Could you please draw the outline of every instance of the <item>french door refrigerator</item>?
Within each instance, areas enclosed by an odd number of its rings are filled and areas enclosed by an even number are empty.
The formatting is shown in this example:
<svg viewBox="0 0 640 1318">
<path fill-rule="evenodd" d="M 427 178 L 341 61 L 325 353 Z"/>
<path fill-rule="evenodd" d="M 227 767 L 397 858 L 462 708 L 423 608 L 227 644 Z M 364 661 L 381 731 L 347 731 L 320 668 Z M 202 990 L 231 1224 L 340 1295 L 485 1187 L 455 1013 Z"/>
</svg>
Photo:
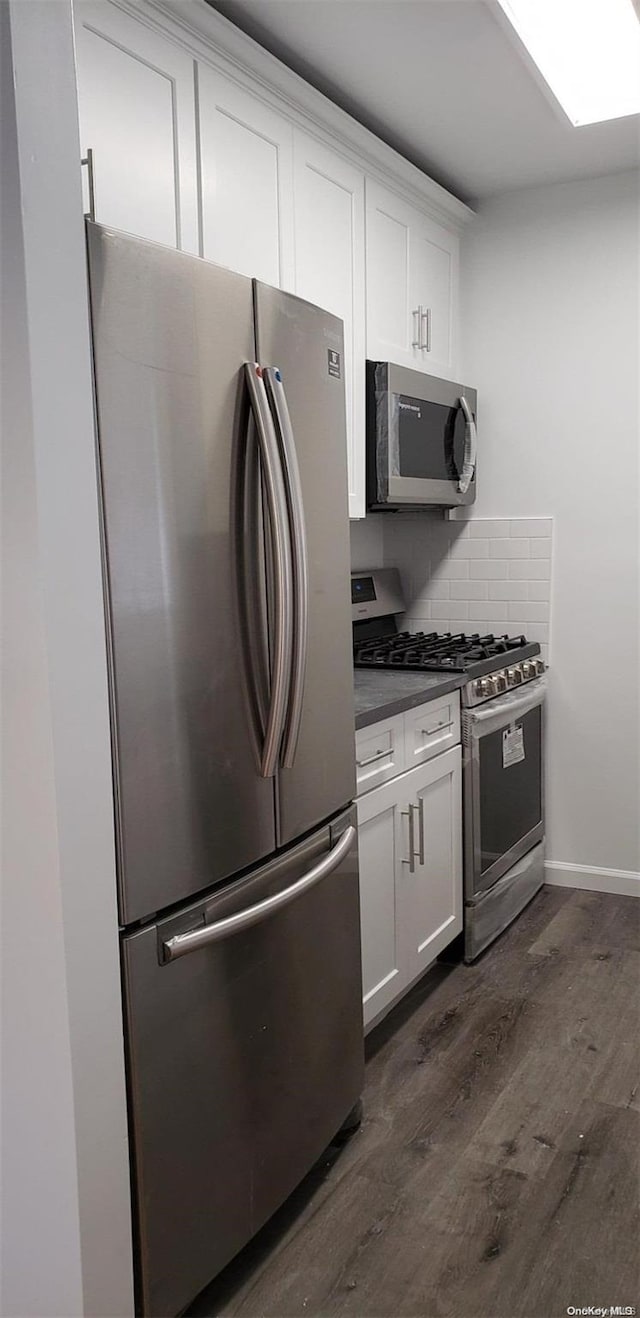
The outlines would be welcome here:
<svg viewBox="0 0 640 1318">
<path fill-rule="evenodd" d="M 313 306 L 203 260 L 87 222 L 111 697 L 119 901 L 139 1312 L 154 1317 L 177 1314 L 265 1222 L 310 1168 L 360 1098 L 363 1070 L 353 708 L 342 322 Z"/>
</svg>

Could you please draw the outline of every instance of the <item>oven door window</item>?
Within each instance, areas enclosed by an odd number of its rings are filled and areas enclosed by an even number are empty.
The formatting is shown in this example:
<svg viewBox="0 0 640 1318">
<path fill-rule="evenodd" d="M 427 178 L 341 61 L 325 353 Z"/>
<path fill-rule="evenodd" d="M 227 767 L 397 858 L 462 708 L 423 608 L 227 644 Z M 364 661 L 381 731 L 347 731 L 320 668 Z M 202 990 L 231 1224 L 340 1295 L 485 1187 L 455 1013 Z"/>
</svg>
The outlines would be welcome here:
<svg viewBox="0 0 640 1318">
<path fill-rule="evenodd" d="M 451 407 L 403 395 L 394 395 L 393 399 L 397 412 L 398 467 L 400 476 L 412 479 L 457 481 L 463 465 L 465 437 L 465 418 L 459 406 Z"/>
<path fill-rule="evenodd" d="M 488 734 L 479 741 L 480 830 L 481 874 L 485 874 L 501 857 L 505 856 L 541 822 L 542 814 L 541 726 L 542 707 L 537 706 L 515 721 L 515 728 L 522 730 L 523 758 L 519 758 L 520 750 L 519 736 L 505 741 L 510 725 Z"/>
</svg>

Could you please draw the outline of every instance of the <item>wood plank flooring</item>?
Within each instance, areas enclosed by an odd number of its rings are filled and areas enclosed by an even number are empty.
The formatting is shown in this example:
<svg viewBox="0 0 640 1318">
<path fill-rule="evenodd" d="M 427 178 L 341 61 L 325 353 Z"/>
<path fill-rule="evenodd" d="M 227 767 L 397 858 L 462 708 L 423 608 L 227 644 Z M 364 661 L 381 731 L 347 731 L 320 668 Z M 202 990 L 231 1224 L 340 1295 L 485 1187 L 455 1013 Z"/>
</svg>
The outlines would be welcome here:
<svg viewBox="0 0 640 1318">
<path fill-rule="evenodd" d="M 570 1306 L 640 1306 L 639 1264 L 640 1038 L 640 901 L 562 888 L 544 888 L 515 924 L 473 967 L 437 965 L 368 1040 L 363 1127 L 341 1151 L 332 1147 L 274 1219 L 187 1311 L 194 1318 L 347 1318 L 560 1318 Z"/>
</svg>

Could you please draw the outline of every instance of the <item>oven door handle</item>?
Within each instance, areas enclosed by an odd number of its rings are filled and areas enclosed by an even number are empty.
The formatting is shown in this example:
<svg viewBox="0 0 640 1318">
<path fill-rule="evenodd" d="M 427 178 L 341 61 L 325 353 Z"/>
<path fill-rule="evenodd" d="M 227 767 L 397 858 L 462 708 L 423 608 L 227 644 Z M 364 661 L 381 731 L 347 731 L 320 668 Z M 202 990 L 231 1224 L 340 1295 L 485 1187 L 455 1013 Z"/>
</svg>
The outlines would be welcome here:
<svg viewBox="0 0 640 1318">
<path fill-rule="evenodd" d="M 473 735 L 479 737 L 507 726 L 518 717 L 542 704 L 547 692 L 547 682 L 545 677 L 540 677 L 530 684 L 528 692 L 516 697 L 509 694 L 500 697 L 484 706 L 466 710 L 465 715 Z"/>
<path fill-rule="evenodd" d="M 477 431 L 474 417 L 465 396 L 461 395 L 459 399 L 459 406 L 465 416 L 465 443 L 462 473 L 460 473 L 458 485 L 459 493 L 467 493 L 476 468 L 477 452 Z"/>
</svg>

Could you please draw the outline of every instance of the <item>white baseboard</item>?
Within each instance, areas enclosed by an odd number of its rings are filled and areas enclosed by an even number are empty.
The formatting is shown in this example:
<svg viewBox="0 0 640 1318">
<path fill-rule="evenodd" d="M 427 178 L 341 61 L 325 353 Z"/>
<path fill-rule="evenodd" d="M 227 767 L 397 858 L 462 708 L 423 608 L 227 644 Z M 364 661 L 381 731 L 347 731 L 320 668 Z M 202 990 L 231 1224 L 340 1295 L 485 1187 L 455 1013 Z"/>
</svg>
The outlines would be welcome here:
<svg viewBox="0 0 640 1318">
<path fill-rule="evenodd" d="M 622 895 L 640 897 L 640 873 L 631 871 L 610 870 L 601 868 L 549 861 L 545 865 L 545 882 L 548 884 Z"/>
</svg>

